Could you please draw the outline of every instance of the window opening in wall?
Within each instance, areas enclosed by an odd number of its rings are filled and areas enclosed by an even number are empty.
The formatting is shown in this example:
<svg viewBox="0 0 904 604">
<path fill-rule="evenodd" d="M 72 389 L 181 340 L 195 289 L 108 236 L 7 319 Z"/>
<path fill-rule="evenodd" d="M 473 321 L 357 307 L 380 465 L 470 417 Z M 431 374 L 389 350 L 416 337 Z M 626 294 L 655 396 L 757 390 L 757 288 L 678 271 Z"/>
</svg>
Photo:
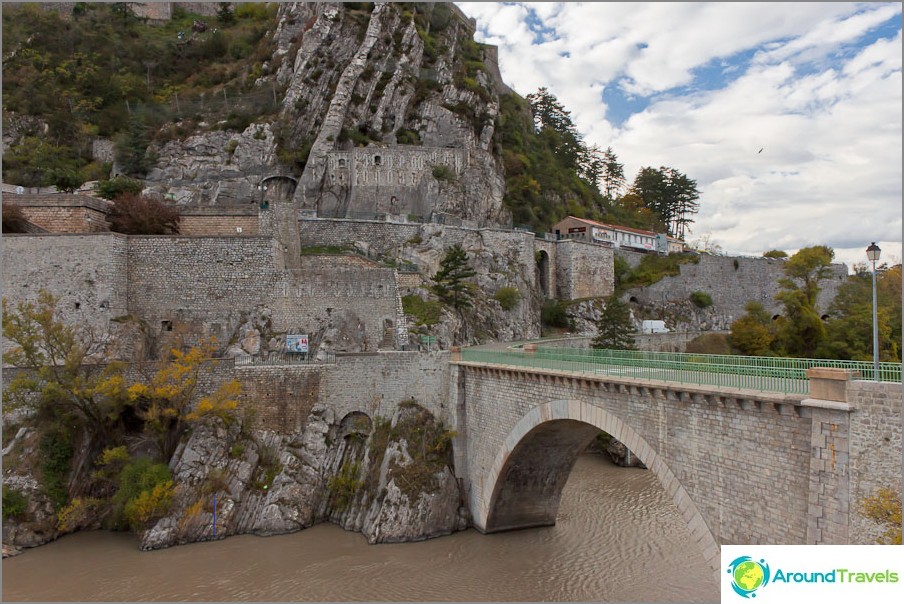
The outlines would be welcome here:
<svg viewBox="0 0 904 604">
<path fill-rule="evenodd" d="M 376 166 L 380 166 L 381 164 L 381 156 L 374 156 L 374 163 Z"/>
<path fill-rule="evenodd" d="M 346 166 L 346 160 L 344 159 L 339 159 L 338 162 L 338 167 L 341 168 L 345 168 Z"/>
<path fill-rule="evenodd" d="M 173 329 L 172 321 L 168 320 L 165 320 L 161 321 L 161 330 L 167 332 L 171 332 Z"/>
<path fill-rule="evenodd" d="M 79 310 L 80 308 L 80 302 L 75 302 L 74 305 L 75 310 Z"/>
</svg>

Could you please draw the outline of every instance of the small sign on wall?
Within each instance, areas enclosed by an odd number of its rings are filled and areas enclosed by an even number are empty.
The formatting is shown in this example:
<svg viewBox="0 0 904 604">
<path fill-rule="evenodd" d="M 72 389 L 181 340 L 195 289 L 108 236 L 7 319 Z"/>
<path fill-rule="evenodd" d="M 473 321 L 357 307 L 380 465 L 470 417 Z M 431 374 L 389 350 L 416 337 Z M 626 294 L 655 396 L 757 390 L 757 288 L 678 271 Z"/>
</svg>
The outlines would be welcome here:
<svg viewBox="0 0 904 604">
<path fill-rule="evenodd" d="M 286 348 L 287 352 L 305 353 L 309 352 L 309 342 L 307 334 L 288 334 L 286 337 Z"/>
</svg>

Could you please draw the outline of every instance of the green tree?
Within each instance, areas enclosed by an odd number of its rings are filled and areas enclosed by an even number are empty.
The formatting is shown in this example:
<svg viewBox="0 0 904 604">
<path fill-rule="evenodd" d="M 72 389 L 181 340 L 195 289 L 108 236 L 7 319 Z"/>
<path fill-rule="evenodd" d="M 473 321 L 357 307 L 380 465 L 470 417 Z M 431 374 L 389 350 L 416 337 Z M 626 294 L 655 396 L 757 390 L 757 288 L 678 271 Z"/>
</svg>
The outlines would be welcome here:
<svg viewBox="0 0 904 604">
<path fill-rule="evenodd" d="M 825 325 L 816 306 L 817 298 L 820 290 L 819 283 L 831 275 L 831 263 L 834 257 L 834 251 L 829 247 L 821 245 L 801 249 L 783 264 L 783 272 L 786 276 L 778 281 L 782 290 L 775 297 L 784 307 L 784 313 L 778 322 L 778 330 L 774 349 L 781 354 L 797 357 L 814 357 L 826 336 Z"/>
<path fill-rule="evenodd" d="M 602 190 L 603 195 L 608 199 L 615 199 L 626 183 L 623 164 L 619 162 L 616 154 L 610 145 L 603 153 Z"/>
<path fill-rule="evenodd" d="M 745 355 L 754 356 L 772 356 L 771 346 L 775 338 L 771 318 L 760 303 L 752 301 L 745 306 L 746 314 L 731 324 L 731 332 L 728 339 L 731 346 Z"/>
<path fill-rule="evenodd" d="M 52 171 L 50 175 L 50 182 L 60 191 L 67 193 L 73 193 L 84 184 L 85 179 L 80 171 L 69 168 L 70 169 L 60 169 Z"/>
<path fill-rule="evenodd" d="M 126 132 L 118 137 L 115 146 L 116 159 L 125 174 L 133 176 L 145 176 L 151 164 L 147 151 L 148 147 L 147 127 L 141 119 L 136 117 L 130 120 Z"/>
<path fill-rule="evenodd" d="M 668 227 L 669 234 L 684 240 L 686 229 L 693 221 L 692 217 L 699 209 L 699 192 L 696 182 L 677 170 L 664 166 L 657 169 L 645 166 L 637 174 L 631 191 L 643 200 L 643 204 L 661 219 Z"/>
<path fill-rule="evenodd" d="M 217 17 L 222 26 L 227 26 L 233 25 L 236 21 L 231 2 L 218 2 Z"/>
<path fill-rule="evenodd" d="M 42 289 L 36 302 L 19 302 L 15 309 L 10 308 L 5 297 L 2 304 L 3 336 L 11 345 L 3 355 L 3 363 L 23 369 L 6 382 L 4 409 L 23 407 L 35 411 L 38 418 L 70 418 L 83 426 L 102 444 L 111 443 L 114 430 L 127 401 L 121 364 L 115 363 L 100 364 L 105 343 L 102 337 L 85 327 L 76 327 L 63 322 L 59 312 L 57 298 Z"/>
<path fill-rule="evenodd" d="M 784 251 L 775 249 L 777 250 L 770 250 L 764 253 L 762 257 L 769 258 L 778 259 L 783 258 L 787 258 L 788 254 Z"/>
<path fill-rule="evenodd" d="M 429 289 L 444 303 L 459 311 L 470 307 L 474 285 L 466 280 L 477 274 L 470 266 L 468 255 L 460 245 L 456 244 L 448 249 L 440 264 L 440 269 L 432 278 L 434 283 Z"/>
<path fill-rule="evenodd" d="M 826 324 L 826 338 L 817 353 L 818 357 L 872 361 L 873 356 L 872 331 L 872 275 L 866 267 L 855 267 L 855 274 L 849 276 L 839 289 L 828 311 L 829 318 Z M 880 361 L 900 361 L 901 345 L 901 265 L 888 269 L 877 271 L 878 330 Z"/>
<path fill-rule="evenodd" d="M 605 306 L 599 318 L 596 322 L 597 334 L 591 342 L 591 348 L 599 349 L 631 350 L 635 348 L 634 334 L 636 330 L 631 316 L 630 307 L 627 303 L 620 300 L 614 293 L 605 299 Z"/>
</svg>

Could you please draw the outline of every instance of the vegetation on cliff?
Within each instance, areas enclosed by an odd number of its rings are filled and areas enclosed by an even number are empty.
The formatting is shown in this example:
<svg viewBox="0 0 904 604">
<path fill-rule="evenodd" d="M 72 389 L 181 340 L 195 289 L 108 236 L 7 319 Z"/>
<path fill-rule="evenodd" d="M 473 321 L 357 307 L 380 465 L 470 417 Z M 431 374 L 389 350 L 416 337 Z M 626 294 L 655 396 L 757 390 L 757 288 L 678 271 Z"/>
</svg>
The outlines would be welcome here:
<svg viewBox="0 0 904 604">
<path fill-rule="evenodd" d="M 241 386 L 234 379 L 209 390 L 200 386 L 207 371 L 205 362 L 213 352 L 213 343 L 173 349 L 169 358 L 155 366 L 130 367 L 104 359 L 105 342 L 87 329 L 63 322 L 54 296 L 42 290 L 37 302 L 21 302 L 14 309 L 3 300 L 3 337 L 12 345 L 3 355 L 4 363 L 17 368 L 4 384 L 3 411 L 6 418 L 13 412 L 38 435 L 39 458 L 16 455 L 4 459 L 8 468 L 38 474 L 44 494 L 59 514 L 61 528 L 83 526 L 102 521 L 113 527 L 143 528 L 153 519 L 166 513 L 174 492 L 167 464 L 179 443 L 196 422 L 213 417 L 232 422 Z"/>
<path fill-rule="evenodd" d="M 49 185 L 74 172 L 89 180 L 106 176 L 110 167 L 91 162 L 91 142 L 97 136 L 117 139 L 129 171 L 139 174 L 145 166 L 143 153 L 134 153 L 135 140 L 155 138 L 164 123 L 201 114 L 206 118 L 226 119 L 242 110 L 217 102 L 217 95 L 228 98 L 251 92 L 262 62 L 273 59 L 271 42 L 263 36 L 275 21 L 276 4 L 238 4 L 227 22 L 210 23 L 204 31 L 193 30 L 193 22 L 206 19 L 175 6 L 172 20 L 150 27 L 134 16 L 124 3 L 76 3 L 71 19 L 35 4 L 8 5 L 3 9 L 4 71 L 3 102 L 4 130 L 8 130 L 13 115 L 37 117 L 46 125 L 46 132 L 39 122 L 30 122 L 23 137 L 3 157 L 4 178 L 9 182 L 30 186 Z M 253 111 L 259 116 L 275 109 L 272 92 L 267 90 Z M 208 100 L 206 106 L 196 103 L 204 94 Z"/>
<path fill-rule="evenodd" d="M 872 320 L 871 273 L 863 266 L 845 281 L 825 315 L 821 315 L 815 306 L 821 283 L 830 276 L 829 267 L 834 256 L 833 250 L 825 246 L 813 246 L 799 250 L 783 266 L 784 278 L 779 281 L 781 289 L 775 299 L 782 304 L 783 313 L 773 319 L 758 301 L 748 302 L 746 314 L 733 323 L 729 342 L 739 353 L 757 356 L 782 356 L 837 359 L 872 360 Z M 882 361 L 900 361 L 902 312 L 901 299 L 901 265 L 881 270 L 877 278 L 878 304 L 879 355 Z"/>
</svg>

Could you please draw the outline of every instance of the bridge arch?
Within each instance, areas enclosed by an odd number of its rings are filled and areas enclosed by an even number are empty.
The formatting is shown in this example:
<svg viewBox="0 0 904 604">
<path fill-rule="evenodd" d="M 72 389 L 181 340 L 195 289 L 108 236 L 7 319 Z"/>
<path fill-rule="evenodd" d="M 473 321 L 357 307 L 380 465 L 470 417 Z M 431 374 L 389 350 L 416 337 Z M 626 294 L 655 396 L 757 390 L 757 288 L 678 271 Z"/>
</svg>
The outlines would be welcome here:
<svg viewBox="0 0 904 604">
<path fill-rule="evenodd" d="M 535 407 L 520 419 L 499 448 L 483 486 L 471 507 L 475 526 L 486 533 L 540 526 L 554 526 L 563 488 L 578 456 L 601 429 L 622 442 L 652 471 L 678 508 L 711 567 L 716 570 L 720 567 L 719 547 L 698 509 L 685 489 L 655 450 L 632 428 L 618 417 L 597 406 L 574 400 L 557 400 Z"/>
</svg>

